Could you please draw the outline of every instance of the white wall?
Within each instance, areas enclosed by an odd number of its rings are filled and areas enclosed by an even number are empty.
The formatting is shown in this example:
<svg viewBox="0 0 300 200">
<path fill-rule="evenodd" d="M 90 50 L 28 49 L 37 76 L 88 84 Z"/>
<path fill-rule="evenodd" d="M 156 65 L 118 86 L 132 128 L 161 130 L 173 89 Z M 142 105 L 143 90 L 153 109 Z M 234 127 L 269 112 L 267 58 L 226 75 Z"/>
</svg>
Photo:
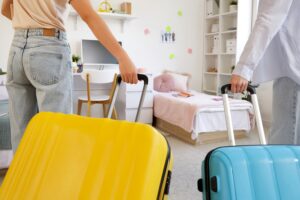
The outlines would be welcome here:
<svg viewBox="0 0 300 200">
<path fill-rule="evenodd" d="M 7 59 L 9 52 L 10 45 L 13 37 L 13 31 L 12 27 L 11 22 L 1 15 L 0 18 L 0 68 L 2 68 L 6 70 Z M 4 0 L 0 0 L 0 5 L 2 5 L 2 1 Z"/>
<path fill-rule="evenodd" d="M 125 28 L 125 33 L 121 32 L 120 24 L 115 21 L 108 22 L 110 26 L 117 38 L 123 41 L 124 47 L 135 62 L 137 66 L 145 67 L 152 71 L 157 72 L 167 69 L 191 73 L 193 77 L 191 86 L 195 89 L 201 90 L 202 77 L 203 33 L 203 22 L 204 0 L 192 0 L 188 1 L 176 0 L 166 0 L 162 1 L 156 0 L 132 0 L 133 8 L 133 14 L 138 17 L 135 21 L 129 22 Z M 13 30 L 10 22 L 1 16 L 0 19 L 0 67 L 6 69 L 7 58 L 11 41 L 13 36 Z M 79 25 L 78 30 L 74 30 L 75 17 L 70 17 L 68 21 L 67 28 L 69 32 L 69 39 L 73 52 L 79 54 L 79 42 L 81 38 L 94 38 L 85 25 Z M 268 123 L 271 121 L 272 111 L 271 107 L 272 97 L 272 88 L 271 83 L 261 85 L 258 91 L 261 109 L 264 121 Z M 162 44 L 160 41 L 160 32 L 169 24 L 176 33 L 177 40 L 175 44 Z M 116 9 L 123 0 L 109 0 Z M 169 53 L 175 53 L 175 59 L 169 60 Z M 187 54 L 187 48 L 193 48 L 193 54 Z M 150 30 L 150 34 L 146 36 L 143 31 L 147 28 Z M 178 10 L 182 11 L 183 15 L 181 18 L 177 14 Z M 99 1 L 93 0 L 93 4 L 96 8 Z M 1 5 L 3 0 L 0 0 Z"/>
<path fill-rule="evenodd" d="M 112 20 L 108 21 L 110 27 L 116 37 L 123 42 L 123 46 L 127 51 L 135 63 L 139 67 L 144 67 L 153 72 L 160 72 L 165 69 L 175 70 L 181 72 L 187 72 L 193 75 L 191 86 L 195 89 L 201 90 L 202 76 L 202 69 L 203 31 L 203 7 L 204 1 L 194 0 L 187 1 L 175 0 L 166 0 L 162 1 L 156 0 L 132 0 L 133 14 L 138 18 L 126 24 L 124 32 L 121 31 L 120 22 Z M 75 53 L 79 54 L 79 42 L 80 38 L 94 38 L 86 26 L 79 21 L 79 30 L 74 30 L 74 23 L 75 17 L 71 17 L 68 24 L 69 36 L 71 46 Z M 177 41 L 173 44 L 165 44 L 161 42 L 161 32 L 166 26 L 170 26 L 175 31 Z M 114 8 L 118 8 L 122 0 L 110 0 L 111 3 Z M 187 53 L 188 48 L 192 48 L 194 53 L 190 54 Z M 150 34 L 144 35 L 144 29 L 149 29 Z M 175 55 L 175 59 L 170 59 L 169 55 L 173 53 Z M 177 11 L 181 10 L 184 15 L 178 16 Z M 99 1 L 93 1 L 95 9 Z"/>
<path fill-rule="evenodd" d="M 128 23 L 124 33 L 121 32 L 121 28 L 119 22 L 115 21 L 109 21 L 108 23 L 117 38 L 123 41 L 124 47 L 138 67 L 145 67 L 154 72 L 159 72 L 165 69 L 169 69 L 178 71 L 191 73 L 193 77 L 191 86 L 196 89 L 201 89 L 202 78 L 201 74 L 203 41 L 202 29 L 203 19 L 203 10 L 204 1 L 194 0 L 187 1 L 177 0 L 166 0 L 162 1 L 156 0 L 132 0 L 133 10 L 133 14 L 137 16 L 137 19 Z M 10 22 L 1 16 L 0 19 L 0 46 L 0 66 L 5 69 L 6 67 L 8 52 L 13 33 Z M 79 54 L 79 42 L 81 38 L 93 38 L 93 36 L 86 26 L 80 22 L 77 31 L 74 28 L 75 17 L 69 17 L 67 26 L 70 43 L 74 53 Z M 173 44 L 162 44 L 160 40 L 161 29 L 164 30 L 166 26 L 170 26 L 176 33 L 176 37 L 177 41 Z M 118 8 L 122 0 L 109 0 L 114 8 Z M 97 8 L 99 0 L 92 0 L 93 5 Z M 150 31 L 149 36 L 143 33 L 147 27 Z M 187 53 L 187 48 L 192 48 L 194 53 L 190 54 Z M 180 17 L 176 14 L 180 9 L 184 15 Z M 175 58 L 170 60 L 169 56 L 171 53 L 175 54 Z M 2 0 L 0 2 L 2 5 Z"/>
</svg>

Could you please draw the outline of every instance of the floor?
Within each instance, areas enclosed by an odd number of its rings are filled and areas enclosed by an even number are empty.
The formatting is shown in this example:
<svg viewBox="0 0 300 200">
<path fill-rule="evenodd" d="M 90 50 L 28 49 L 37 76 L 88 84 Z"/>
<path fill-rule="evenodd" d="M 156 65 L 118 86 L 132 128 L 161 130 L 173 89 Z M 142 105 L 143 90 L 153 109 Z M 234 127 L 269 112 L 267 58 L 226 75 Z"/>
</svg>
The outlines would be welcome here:
<svg viewBox="0 0 300 200">
<path fill-rule="evenodd" d="M 173 153 L 174 159 L 174 164 L 171 182 L 170 193 L 170 200 L 202 200 L 202 194 L 197 189 L 197 181 L 201 176 L 201 163 L 207 153 L 211 150 L 217 147 L 222 146 L 229 146 L 227 141 L 210 144 L 200 145 L 191 145 L 184 142 L 172 136 L 168 135 L 167 134 L 167 138 L 170 144 Z M 258 137 L 256 133 L 252 133 L 249 137 L 242 139 L 237 140 L 238 144 L 258 144 Z M 0 173 L 0 185 L 4 175 Z"/>
<path fill-rule="evenodd" d="M 229 144 L 227 141 L 210 144 L 200 145 L 191 145 L 181 141 L 176 138 L 172 136 L 166 136 L 169 142 L 173 153 L 174 159 L 174 165 L 172 175 L 170 191 L 170 200 L 202 200 L 202 193 L 199 192 L 197 188 L 197 181 L 201 176 L 201 164 L 204 159 L 206 154 L 211 150 L 217 147 L 222 146 L 228 146 Z M 256 133 L 252 133 L 249 137 L 237 140 L 237 144 L 258 144 L 259 142 L 258 136 Z"/>
</svg>

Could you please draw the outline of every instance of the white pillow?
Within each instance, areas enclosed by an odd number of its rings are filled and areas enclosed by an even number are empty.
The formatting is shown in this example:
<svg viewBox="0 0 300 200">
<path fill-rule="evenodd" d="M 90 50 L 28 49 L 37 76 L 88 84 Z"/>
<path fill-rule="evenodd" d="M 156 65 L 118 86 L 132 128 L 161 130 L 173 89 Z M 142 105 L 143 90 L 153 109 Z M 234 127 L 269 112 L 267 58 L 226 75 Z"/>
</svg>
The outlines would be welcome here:
<svg viewBox="0 0 300 200">
<path fill-rule="evenodd" d="M 182 92 L 186 92 L 188 90 L 188 86 L 189 76 L 177 73 L 168 72 L 166 73 L 172 75 L 172 76 L 174 80 L 174 91 Z"/>
</svg>

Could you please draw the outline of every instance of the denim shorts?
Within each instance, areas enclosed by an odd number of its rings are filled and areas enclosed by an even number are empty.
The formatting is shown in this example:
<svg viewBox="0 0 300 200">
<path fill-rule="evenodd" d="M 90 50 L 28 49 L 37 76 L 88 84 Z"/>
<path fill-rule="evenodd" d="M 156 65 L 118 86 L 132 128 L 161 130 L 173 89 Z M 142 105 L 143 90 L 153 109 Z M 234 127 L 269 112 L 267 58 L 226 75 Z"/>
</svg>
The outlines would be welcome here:
<svg viewBox="0 0 300 200">
<path fill-rule="evenodd" d="M 56 36 L 51 37 L 43 36 L 43 29 L 16 29 L 9 55 L 7 71 L 7 88 L 9 96 L 9 101 L 10 107 L 9 111 L 11 126 L 12 149 L 15 151 L 22 137 L 24 131 L 31 118 L 39 111 L 44 111 L 68 113 L 72 113 L 72 77 L 70 48 L 65 33 L 57 31 Z"/>
</svg>

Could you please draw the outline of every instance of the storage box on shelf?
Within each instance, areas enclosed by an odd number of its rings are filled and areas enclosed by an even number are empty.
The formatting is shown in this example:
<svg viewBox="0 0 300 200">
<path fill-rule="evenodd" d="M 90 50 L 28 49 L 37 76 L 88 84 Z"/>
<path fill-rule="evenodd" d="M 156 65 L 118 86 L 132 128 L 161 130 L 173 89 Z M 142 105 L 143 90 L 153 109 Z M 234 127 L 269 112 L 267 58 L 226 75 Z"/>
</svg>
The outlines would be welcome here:
<svg viewBox="0 0 300 200">
<path fill-rule="evenodd" d="M 229 82 L 232 71 L 232 67 L 236 65 L 242 51 L 251 31 L 252 7 L 252 0 L 239 0 L 236 9 L 231 6 L 231 0 L 206 0 L 205 13 L 205 34 L 204 39 L 205 43 L 204 54 L 203 81 L 203 91 L 210 93 L 219 94 L 219 90 L 221 86 Z"/>
<path fill-rule="evenodd" d="M 207 0 L 206 7 L 206 16 L 208 17 L 216 15 L 219 13 L 219 8 L 218 10 L 219 4 L 218 6 L 218 1 L 212 0 Z"/>
</svg>

